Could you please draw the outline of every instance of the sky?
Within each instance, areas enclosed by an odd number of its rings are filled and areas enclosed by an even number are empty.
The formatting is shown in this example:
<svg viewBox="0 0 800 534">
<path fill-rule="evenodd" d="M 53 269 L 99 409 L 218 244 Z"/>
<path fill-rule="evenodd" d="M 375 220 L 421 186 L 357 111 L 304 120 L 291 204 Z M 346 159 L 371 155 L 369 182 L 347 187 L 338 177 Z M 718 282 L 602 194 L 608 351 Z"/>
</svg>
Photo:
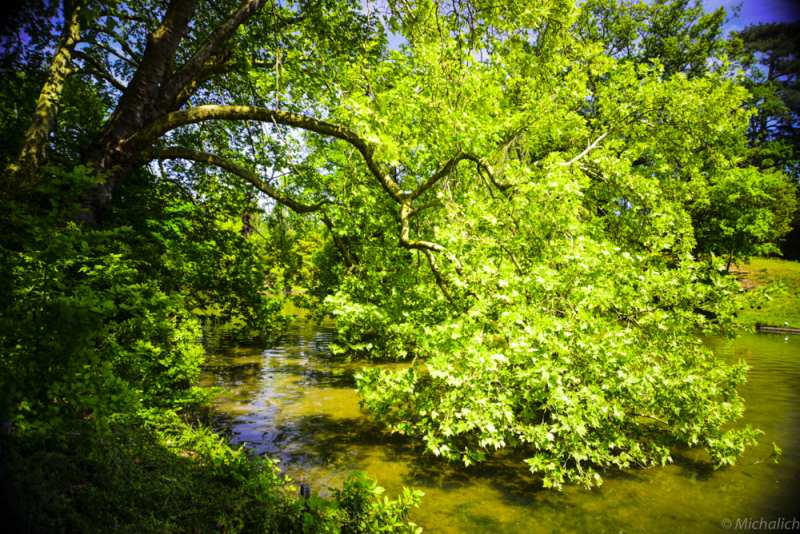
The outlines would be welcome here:
<svg viewBox="0 0 800 534">
<path fill-rule="evenodd" d="M 726 32 L 739 31 L 752 24 L 776 22 L 792 22 L 800 19 L 800 0 L 704 0 L 704 7 L 706 12 L 715 11 L 718 7 L 723 6 L 731 13 L 731 7 L 741 4 L 742 8 L 738 18 L 732 20 L 724 26 Z M 398 36 L 390 33 L 389 38 L 390 48 L 399 49 L 399 45 L 406 41 Z M 361 0 L 362 12 L 366 13 L 367 0 Z M 377 1 L 369 0 L 370 4 L 374 6 Z"/>
<path fill-rule="evenodd" d="M 724 26 L 727 31 L 739 31 L 752 24 L 776 22 L 791 22 L 800 19 L 800 0 L 705 0 L 704 5 L 707 12 L 713 11 L 723 5 L 730 13 L 730 7 L 735 6 L 741 3 L 742 7 L 739 18 L 733 20 Z"/>
</svg>

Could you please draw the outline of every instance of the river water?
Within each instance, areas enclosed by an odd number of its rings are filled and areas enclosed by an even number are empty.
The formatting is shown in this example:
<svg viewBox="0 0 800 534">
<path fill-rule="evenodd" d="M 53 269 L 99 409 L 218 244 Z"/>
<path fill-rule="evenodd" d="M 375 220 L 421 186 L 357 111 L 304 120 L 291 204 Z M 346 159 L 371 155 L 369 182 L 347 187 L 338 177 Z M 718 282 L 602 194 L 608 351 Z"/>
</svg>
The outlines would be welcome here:
<svg viewBox="0 0 800 534">
<path fill-rule="evenodd" d="M 722 532 L 767 530 L 770 523 L 800 532 L 800 336 L 751 333 L 735 340 L 705 339 L 718 357 L 733 361 L 744 359 L 750 367 L 749 382 L 738 389 L 748 405 L 744 421 L 764 431 L 759 446 L 746 452 L 735 467 L 713 470 L 704 451 L 690 449 L 673 451 L 674 463 L 664 468 L 601 471 L 605 483 L 591 490 L 567 485 L 562 492 L 543 489 L 539 479 L 528 471 L 521 454 L 509 451 L 494 455 L 487 463 L 467 468 L 424 454 L 420 442 L 387 432 L 382 423 L 372 421 L 368 412 L 359 408 L 353 376 L 364 366 L 376 364 L 335 357 L 326 349 L 335 331 L 334 324 L 312 325 L 300 320 L 279 335 L 270 337 L 233 336 L 218 328 L 208 336 L 208 359 L 199 385 L 228 388 L 230 394 L 218 398 L 208 414 L 216 431 L 227 434 L 235 444 L 245 442 L 259 454 L 280 459 L 280 468 L 298 484 L 304 481 L 325 497 L 329 486 L 339 486 L 351 470 L 365 470 L 394 498 L 405 484 L 425 491 L 421 508 L 412 512 L 412 519 L 428 533 L 543 533 Z M 758 461 L 770 456 L 773 440 L 784 450 L 779 464 Z M 383 368 L 400 368 L 404 364 L 378 363 Z"/>
</svg>

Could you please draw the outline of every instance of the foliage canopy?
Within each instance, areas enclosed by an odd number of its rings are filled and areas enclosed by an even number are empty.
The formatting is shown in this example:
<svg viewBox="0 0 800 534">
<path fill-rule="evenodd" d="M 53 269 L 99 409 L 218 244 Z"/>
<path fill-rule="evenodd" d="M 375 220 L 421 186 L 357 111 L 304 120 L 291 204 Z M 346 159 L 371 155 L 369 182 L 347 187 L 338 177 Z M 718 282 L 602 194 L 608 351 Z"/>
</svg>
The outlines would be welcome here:
<svg viewBox="0 0 800 534">
<path fill-rule="evenodd" d="M 266 273 L 249 241 L 220 224 L 252 211 L 256 193 L 326 229 L 329 242 L 305 261 L 310 304 L 338 319 L 338 350 L 413 360 L 405 372 L 363 371 L 358 382 L 364 403 L 398 431 L 423 435 L 429 452 L 469 464 L 500 448 L 521 446 L 532 452 L 526 463 L 550 485 L 600 483 L 597 467 L 665 464 L 674 445 L 704 446 L 718 465 L 729 465 L 759 433 L 752 428 L 721 430 L 744 413 L 735 387 L 745 380 L 746 365 L 718 362 L 697 338 L 698 332 L 732 334 L 743 298 L 736 282 L 722 275 L 722 262 L 772 250 L 782 231 L 775 204 L 788 196 L 785 176 L 749 164 L 750 93 L 724 68 L 706 69 L 709 56 L 723 53 L 718 30 L 724 13 L 682 15 L 683 2 L 629 16 L 612 2 L 510 2 L 502 11 L 482 0 L 361 5 L 343 0 L 276 3 L 157 1 L 64 3 L 58 38 L 42 39 L 44 81 L 25 138 L 14 137 L 19 153 L 8 157 L 5 201 L 55 203 L 57 211 L 34 235 L 35 247 L 7 241 L 15 253 L 2 343 L 22 348 L 4 364 L 19 370 L 26 357 L 66 376 L 67 389 L 83 371 L 92 391 L 114 396 L 109 385 L 142 382 L 125 374 L 125 361 L 146 361 L 135 352 L 116 362 L 104 343 L 126 338 L 122 345 L 150 349 L 140 332 L 162 332 L 174 343 L 181 337 L 149 323 L 192 323 L 185 312 L 210 303 L 245 316 L 254 327 L 267 325 L 275 304 L 262 296 Z M 81 355 L 65 353 L 62 364 L 41 357 L 39 333 L 18 343 L 12 333 L 18 324 L 48 314 L 47 330 L 62 316 L 37 275 L 58 264 L 70 314 L 81 304 L 82 281 L 104 258 L 74 258 L 88 236 L 99 236 L 85 248 L 120 262 L 113 277 L 90 289 L 110 295 L 87 307 L 118 330 L 92 330 L 88 315 L 83 326 L 89 337 Z M 79 189 L 80 203 L 64 209 L 54 191 L 60 176 Z M 684 39 L 664 39 L 664 26 L 676 17 L 688 20 Z M 4 410 L 19 410 L 25 394 L 4 399 Z M 388 46 L 388 30 L 406 39 L 396 50 Z M 45 413 L 54 392 L 45 390 L 36 404 Z M 612 40 L 597 24 L 598 17 L 611 23 Z M 6 73 L 7 91 L 20 90 Z M 152 379 L 181 381 L 166 372 Z M 303 271 L 286 259 L 287 273 Z M 61 161 L 70 171 L 44 165 Z M 78 75 L 94 82 L 71 83 Z"/>
</svg>

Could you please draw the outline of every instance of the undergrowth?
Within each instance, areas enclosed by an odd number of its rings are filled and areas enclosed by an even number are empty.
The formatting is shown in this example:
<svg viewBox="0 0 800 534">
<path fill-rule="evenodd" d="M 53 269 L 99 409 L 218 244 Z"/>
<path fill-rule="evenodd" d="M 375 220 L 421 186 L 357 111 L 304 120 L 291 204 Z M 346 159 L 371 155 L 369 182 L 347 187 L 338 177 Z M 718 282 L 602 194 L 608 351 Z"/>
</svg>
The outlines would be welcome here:
<svg viewBox="0 0 800 534">
<path fill-rule="evenodd" d="M 408 521 L 408 508 L 419 505 L 421 493 L 409 490 L 396 501 L 379 499 L 382 489 L 358 471 L 339 489 L 333 489 L 334 500 L 326 500 L 314 495 L 309 499 L 298 497 L 296 488 L 281 477 L 275 464 L 234 447 L 205 427 L 192 426 L 171 413 L 152 412 L 134 417 L 119 417 L 110 422 L 107 431 L 98 432 L 95 426 L 87 426 L 74 432 L 42 436 L 17 434 L 3 442 L 1 455 L 4 479 L 5 521 L 20 533 L 233 533 L 418 532 L 422 530 Z"/>
</svg>

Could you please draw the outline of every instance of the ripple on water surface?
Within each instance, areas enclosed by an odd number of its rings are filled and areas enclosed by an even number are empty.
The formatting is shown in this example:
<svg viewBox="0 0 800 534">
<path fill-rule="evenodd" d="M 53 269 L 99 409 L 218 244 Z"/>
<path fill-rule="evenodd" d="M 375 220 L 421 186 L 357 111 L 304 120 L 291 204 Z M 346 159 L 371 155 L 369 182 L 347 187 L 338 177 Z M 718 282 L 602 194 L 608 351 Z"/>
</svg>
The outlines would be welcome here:
<svg viewBox="0 0 800 534">
<path fill-rule="evenodd" d="M 216 401 L 211 415 L 215 429 L 230 435 L 234 443 L 247 442 L 257 453 L 280 459 L 283 471 L 297 481 L 303 479 L 324 496 L 329 486 L 339 486 L 352 469 L 365 470 L 385 487 L 389 495 L 397 494 L 403 485 L 414 486 L 426 492 L 421 509 L 414 512 L 413 519 L 431 533 L 632 532 L 721 532 L 725 518 L 730 520 L 734 531 L 738 521 L 748 518 L 771 520 L 800 518 L 800 336 L 753 334 L 731 341 L 711 338 L 703 340 L 719 357 L 730 361 L 745 360 L 752 369 L 739 391 L 748 403 L 744 421 L 765 431 L 757 448 L 748 451 L 735 467 L 714 471 L 703 451 L 679 450 L 672 454 L 676 462 L 663 468 L 606 471 L 603 485 L 590 491 L 570 485 L 560 492 L 542 489 L 539 480 L 528 472 L 521 454 L 510 451 L 497 454 L 484 464 L 467 469 L 423 454 L 419 441 L 389 433 L 358 406 L 354 376 L 366 362 L 348 362 L 329 353 L 328 346 L 334 332 L 333 324 L 311 325 L 299 321 L 277 337 L 238 338 L 218 333 L 211 337 L 208 360 L 199 385 L 230 388 L 231 394 Z M 784 450 L 779 464 L 754 463 L 769 456 L 773 440 Z M 404 364 L 380 363 L 380 367 L 400 369 Z"/>
</svg>

